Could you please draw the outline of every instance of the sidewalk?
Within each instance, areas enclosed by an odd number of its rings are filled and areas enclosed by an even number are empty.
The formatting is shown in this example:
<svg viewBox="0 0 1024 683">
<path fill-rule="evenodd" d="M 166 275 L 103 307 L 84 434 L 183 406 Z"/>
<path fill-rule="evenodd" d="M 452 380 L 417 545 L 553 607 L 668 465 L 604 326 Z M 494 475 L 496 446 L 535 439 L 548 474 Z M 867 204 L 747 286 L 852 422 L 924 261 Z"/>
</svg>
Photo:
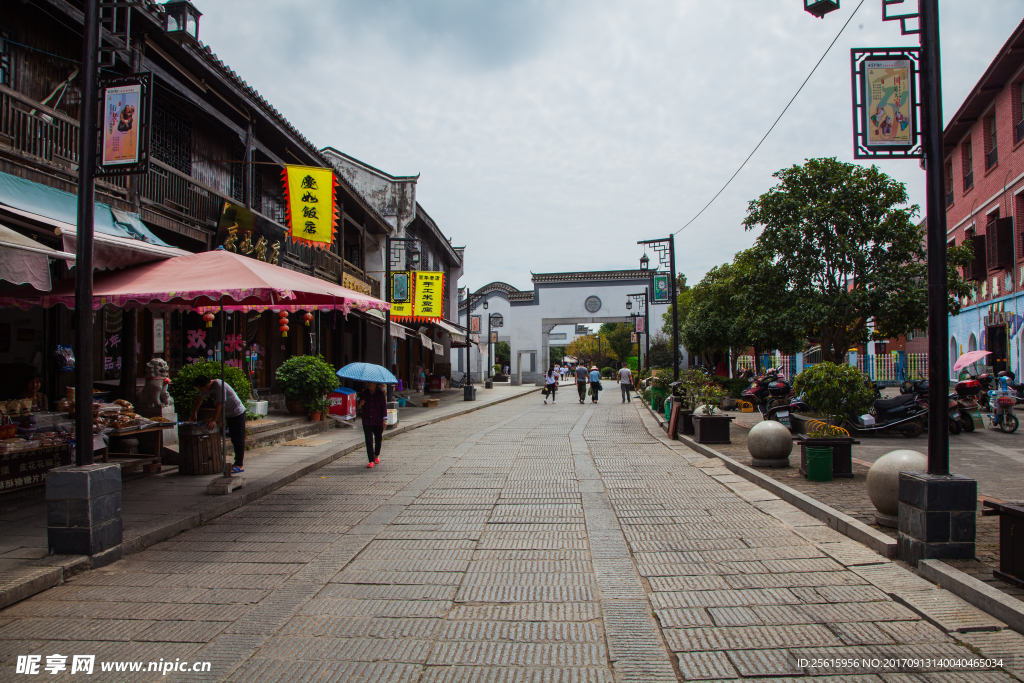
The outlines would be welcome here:
<svg viewBox="0 0 1024 683">
<path fill-rule="evenodd" d="M 207 495 L 206 488 L 211 476 L 181 476 L 175 471 L 124 481 L 122 494 L 123 543 L 109 555 L 108 562 L 143 549 L 240 507 L 344 456 L 363 457 L 363 433 L 356 421 L 356 429 L 341 427 L 276 445 L 247 450 L 245 464 L 246 486 L 227 496 Z M 44 490 L 41 486 L 37 492 L 0 502 L 0 608 L 64 582 L 69 577 L 94 567 L 89 556 L 48 556 Z M 385 439 L 431 424 L 538 391 L 538 387 L 497 385 L 487 390 L 480 384 L 475 402 L 464 402 L 462 389 L 427 395 L 441 400 L 436 408 L 410 407 L 400 409 L 400 425 L 385 432 Z"/>
</svg>

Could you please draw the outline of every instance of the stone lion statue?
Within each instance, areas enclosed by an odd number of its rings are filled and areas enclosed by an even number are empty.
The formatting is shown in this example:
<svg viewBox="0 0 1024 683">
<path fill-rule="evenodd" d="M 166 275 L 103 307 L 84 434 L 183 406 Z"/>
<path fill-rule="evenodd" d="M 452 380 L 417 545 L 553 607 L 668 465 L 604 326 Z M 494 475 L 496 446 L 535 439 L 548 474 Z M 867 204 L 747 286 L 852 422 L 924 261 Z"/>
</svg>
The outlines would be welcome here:
<svg viewBox="0 0 1024 683">
<path fill-rule="evenodd" d="M 172 399 L 166 387 L 170 383 L 168 362 L 160 358 L 154 358 L 146 364 L 145 383 L 141 393 L 141 405 L 150 408 L 160 408 L 172 405 Z"/>
</svg>

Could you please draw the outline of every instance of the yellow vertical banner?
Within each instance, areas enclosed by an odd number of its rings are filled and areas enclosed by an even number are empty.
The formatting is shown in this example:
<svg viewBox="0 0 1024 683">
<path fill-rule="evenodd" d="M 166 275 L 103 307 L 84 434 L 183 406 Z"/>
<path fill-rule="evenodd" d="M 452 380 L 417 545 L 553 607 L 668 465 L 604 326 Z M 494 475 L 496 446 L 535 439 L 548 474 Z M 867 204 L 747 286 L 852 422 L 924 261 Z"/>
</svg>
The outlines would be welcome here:
<svg viewBox="0 0 1024 683">
<path fill-rule="evenodd" d="M 293 242 L 305 244 L 312 247 L 322 249 L 328 247 L 333 243 L 336 218 L 335 188 L 336 182 L 332 169 L 290 165 L 285 167 L 282 175 L 285 185 L 285 195 L 290 235 Z"/>
<path fill-rule="evenodd" d="M 417 271 L 414 296 L 415 306 L 414 314 L 417 319 L 426 320 L 443 318 L 444 273 L 432 271 Z"/>
</svg>

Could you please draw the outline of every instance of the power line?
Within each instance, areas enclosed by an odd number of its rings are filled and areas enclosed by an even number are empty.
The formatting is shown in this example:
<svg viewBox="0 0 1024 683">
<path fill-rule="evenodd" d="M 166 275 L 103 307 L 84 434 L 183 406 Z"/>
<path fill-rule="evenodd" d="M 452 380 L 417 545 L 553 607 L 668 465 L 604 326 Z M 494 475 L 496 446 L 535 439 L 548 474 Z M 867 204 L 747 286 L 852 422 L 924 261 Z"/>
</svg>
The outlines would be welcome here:
<svg viewBox="0 0 1024 683">
<path fill-rule="evenodd" d="M 700 217 L 731 183 L 756 152 L 773 130 L 825 58 L 854 16 L 863 4 L 865 0 L 861 0 L 816 64 L 769 129 L 742 163 L 725 184 L 700 211 L 688 222 L 673 234 L 677 234 L 694 222 Z"/>
</svg>

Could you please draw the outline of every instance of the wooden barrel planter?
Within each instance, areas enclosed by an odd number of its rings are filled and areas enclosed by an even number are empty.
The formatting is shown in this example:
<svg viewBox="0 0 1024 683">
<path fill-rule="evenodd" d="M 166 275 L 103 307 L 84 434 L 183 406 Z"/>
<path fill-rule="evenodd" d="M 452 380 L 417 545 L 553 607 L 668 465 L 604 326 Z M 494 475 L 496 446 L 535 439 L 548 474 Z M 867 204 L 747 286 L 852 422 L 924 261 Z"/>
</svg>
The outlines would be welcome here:
<svg viewBox="0 0 1024 683">
<path fill-rule="evenodd" d="M 179 450 L 178 465 L 180 473 L 186 475 L 204 475 L 219 474 L 223 472 L 224 463 L 222 439 L 219 431 L 211 431 L 202 425 L 179 425 Z"/>
</svg>

